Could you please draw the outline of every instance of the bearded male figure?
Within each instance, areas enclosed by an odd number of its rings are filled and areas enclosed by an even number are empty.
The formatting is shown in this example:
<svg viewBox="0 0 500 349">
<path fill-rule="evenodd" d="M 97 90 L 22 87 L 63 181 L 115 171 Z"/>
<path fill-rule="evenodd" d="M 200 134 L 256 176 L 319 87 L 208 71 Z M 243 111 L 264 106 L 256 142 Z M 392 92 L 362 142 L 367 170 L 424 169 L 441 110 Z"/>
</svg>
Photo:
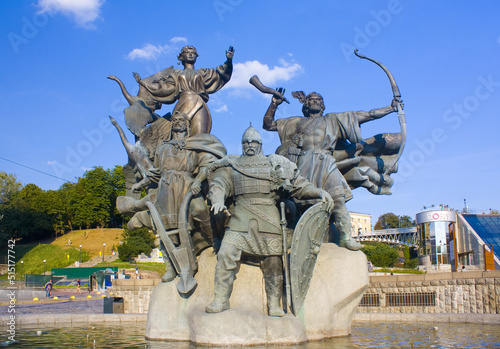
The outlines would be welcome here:
<svg viewBox="0 0 500 349">
<path fill-rule="evenodd" d="M 351 219 L 345 203 L 352 198 L 351 189 L 346 180 L 338 169 L 334 153 L 339 142 L 354 145 L 353 153 L 357 155 L 366 148 L 372 152 L 379 144 L 363 142 L 360 129 L 362 123 L 380 118 L 390 113 L 397 111 L 397 101 L 393 100 L 392 105 L 378 109 L 374 109 L 368 112 L 362 111 L 323 114 L 325 107 L 322 96 L 314 91 L 305 97 L 304 92 L 295 92 L 291 94 L 303 104 L 302 110 L 304 117 L 298 116 L 275 120 L 275 115 L 277 108 L 285 99 L 273 95 L 271 103 L 264 117 L 263 126 L 265 130 L 278 132 L 282 144 L 276 152 L 286 157 L 297 164 L 300 174 L 317 186 L 327 191 L 335 201 L 332 218 L 340 235 L 339 246 L 358 251 L 362 246 L 351 238 Z M 300 212 L 303 212 L 318 200 L 295 200 Z M 365 187 L 374 184 L 364 178 Z"/>
<path fill-rule="evenodd" d="M 117 198 L 117 208 L 122 213 L 134 214 L 128 224 L 130 230 L 146 226 L 152 228 L 151 219 L 147 210 L 146 201 L 153 202 L 159 213 L 164 229 L 170 231 L 178 228 L 181 204 L 187 192 L 191 191 L 193 195 L 189 208 L 191 224 L 193 231 L 192 239 L 196 253 L 212 244 L 212 234 L 209 211 L 202 193 L 202 183 L 206 180 L 207 168 L 209 164 L 226 155 L 226 150 L 222 143 L 214 136 L 209 134 L 201 134 L 190 136 L 189 118 L 184 114 L 175 112 L 171 120 L 171 136 L 159 145 L 155 153 L 154 166 L 147 171 L 144 179 L 132 187 L 136 192 L 153 183 L 158 183 L 157 193 L 151 194 L 140 200 L 124 196 Z M 166 271 L 161 280 L 167 282 L 173 280 L 176 274 L 166 253 L 165 242 L 161 241 L 160 247 L 165 257 Z"/>
<path fill-rule="evenodd" d="M 280 225 L 280 214 L 276 204 L 288 194 L 299 199 L 310 200 L 314 199 L 328 203 L 328 211 L 333 207 L 333 201 L 327 192 L 314 186 L 306 179 L 299 175 L 295 164 L 280 155 L 263 156 L 262 151 L 262 140 L 256 129 L 251 126 L 244 133 L 242 139 L 243 156 L 227 156 L 210 165 L 211 176 L 209 195 L 213 213 L 228 212 L 225 203 L 228 198 L 234 198 L 234 207 L 217 256 L 217 264 L 215 272 L 214 301 L 205 308 L 207 313 L 216 313 L 229 309 L 229 300 L 242 257 L 247 255 L 261 260 L 260 266 L 264 276 L 268 312 L 268 316 L 284 316 L 284 311 L 280 304 L 283 294 L 283 269 L 281 257 L 283 253 L 282 229 Z"/>
</svg>

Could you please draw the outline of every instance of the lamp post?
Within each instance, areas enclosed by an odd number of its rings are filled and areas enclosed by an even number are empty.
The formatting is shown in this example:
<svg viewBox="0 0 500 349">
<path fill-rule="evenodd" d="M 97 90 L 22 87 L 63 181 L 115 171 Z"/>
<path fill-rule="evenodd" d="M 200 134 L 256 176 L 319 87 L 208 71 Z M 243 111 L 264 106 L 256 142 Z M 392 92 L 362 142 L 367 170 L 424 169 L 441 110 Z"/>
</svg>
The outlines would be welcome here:
<svg viewBox="0 0 500 349">
<path fill-rule="evenodd" d="M 103 242 L 103 246 L 102 259 L 102 263 L 104 263 L 104 252 L 106 244 L 104 243 Z"/>
<path fill-rule="evenodd" d="M 20 261 L 21 265 L 21 274 L 20 272 L 21 277 L 21 281 L 23 281 L 23 261 L 22 260 Z"/>
<path fill-rule="evenodd" d="M 43 268 L 44 272 L 43 270 L 43 275 L 45 275 L 45 265 L 46 261 L 44 258 L 43 262 L 44 264 L 43 263 L 44 266 L 44 270 Z"/>
<path fill-rule="evenodd" d="M 81 253 L 82 245 L 80 245 L 79 248 L 80 248 L 79 253 L 79 265 L 81 262 Z"/>
</svg>

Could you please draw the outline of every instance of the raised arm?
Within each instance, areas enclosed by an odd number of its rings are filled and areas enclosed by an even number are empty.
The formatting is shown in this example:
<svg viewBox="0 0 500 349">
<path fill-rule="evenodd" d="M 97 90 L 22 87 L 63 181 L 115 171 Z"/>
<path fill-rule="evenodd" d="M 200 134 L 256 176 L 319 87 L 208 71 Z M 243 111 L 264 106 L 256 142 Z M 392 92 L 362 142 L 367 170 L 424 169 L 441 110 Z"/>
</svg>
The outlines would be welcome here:
<svg viewBox="0 0 500 349">
<path fill-rule="evenodd" d="M 397 111 L 397 105 L 398 101 L 395 99 L 393 99 L 391 105 L 389 106 L 377 109 L 373 109 L 367 112 L 365 111 L 361 111 L 355 112 L 357 118 L 359 123 L 360 124 L 377 119 L 378 119 L 385 116 L 386 115 Z"/>
<path fill-rule="evenodd" d="M 278 107 L 285 99 L 277 96 L 273 95 L 271 103 L 268 109 L 267 110 L 263 120 L 263 129 L 269 131 L 277 131 L 277 127 L 275 119 L 275 114 Z M 280 87 L 276 90 L 282 95 L 284 94 L 284 89 Z"/>
</svg>

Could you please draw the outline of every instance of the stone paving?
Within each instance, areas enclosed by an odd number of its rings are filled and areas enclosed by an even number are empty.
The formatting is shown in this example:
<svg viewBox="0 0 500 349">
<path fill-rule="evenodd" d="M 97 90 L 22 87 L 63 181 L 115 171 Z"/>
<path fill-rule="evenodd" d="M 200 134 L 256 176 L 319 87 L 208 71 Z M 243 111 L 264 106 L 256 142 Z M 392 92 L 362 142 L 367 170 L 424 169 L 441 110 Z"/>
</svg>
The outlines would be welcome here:
<svg viewBox="0 0 500 349">
<path fill-rule="evenodd" d="M 52 293 L 52 298 L 48 299 L 40 297 L 38 301 L 33 301 L 33 299 L 24 297 L 18 297 L 15 307 L 15 311 L 16 315 L 40 314 L 102 314 L 103 312 L 104 301 L 102 297 L 94 292 L 91 293 L 92 298 L 86 298 L 90 294 L 87 292 L 76 293 L 73 291 L 56 291 Z M 9 304 L 3 301 L 0 304 L 0 314 L 8 314 Z M 71 295 L 75 297 L 75 299 L 70 299 Z M 57 301 L 54 297 L 58 297 Z"/>
<path fill-rule="evenodd" d="M 19 302 L 16 306 L 15 310 L 17 315 L 38 314 L 103 314 L 103 299 L 83 299 L 81 300 L 48 301 L 28 302 Z M 2 305 L 0 308 L 0 314 L 7 314 L 8 305 Z"/>
</svg>

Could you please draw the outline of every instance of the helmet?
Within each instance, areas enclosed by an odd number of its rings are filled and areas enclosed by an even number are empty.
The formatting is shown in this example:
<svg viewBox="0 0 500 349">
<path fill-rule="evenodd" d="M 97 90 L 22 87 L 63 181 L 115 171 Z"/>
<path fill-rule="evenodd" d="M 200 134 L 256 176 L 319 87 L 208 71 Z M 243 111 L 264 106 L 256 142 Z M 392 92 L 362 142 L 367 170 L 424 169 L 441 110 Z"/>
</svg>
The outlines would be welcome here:
<svg viewBox="0 0 500 349">
<path fill-rule="evenodd" d="M 262 154 L 262 141 L 260 135 L 256 129 L 250 124 L 249 128 L 245 131 L 242 137 L 242 148 L 244 156 L 251 156 L 258 155 Z"/>
<path fill-rule="evenodd" d="M 247 129 L 243 134 L 242 139 L 242 143 L 255 142 L 257 142 L 262 145 L 262 140 L 260 135 L 258 131 L 253 127 L 251 123 L 250 122 L 250 126 Z"/>
</svg>

